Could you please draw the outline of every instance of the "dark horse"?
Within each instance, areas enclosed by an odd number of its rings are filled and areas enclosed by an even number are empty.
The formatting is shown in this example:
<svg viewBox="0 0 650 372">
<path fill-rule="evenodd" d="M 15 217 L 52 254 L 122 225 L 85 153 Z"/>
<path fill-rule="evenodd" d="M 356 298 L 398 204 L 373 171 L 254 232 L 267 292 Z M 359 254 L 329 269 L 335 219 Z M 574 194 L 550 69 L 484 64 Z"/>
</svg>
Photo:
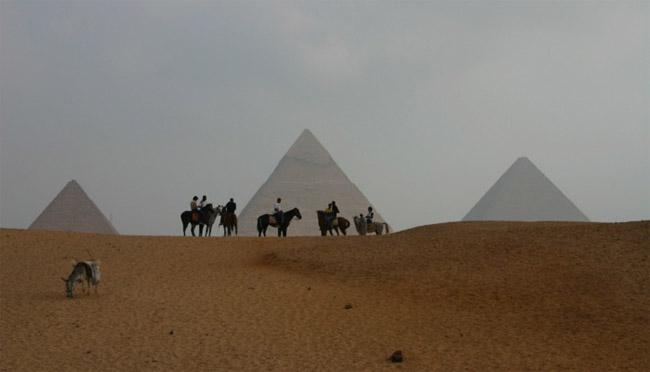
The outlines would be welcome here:
<svg viewBox="0 0 650 372">
<path fill-rule="evenodd" d="M 220 224 L 223 225 L 224 231 L 224 236 L 231 236 L 233 229 L 236 235 L 238 235 L 238 220 L 236 214 L 232 213 L 228 213 L 224 211 L 224 213 L 221 218 Z"/>
<path fill-rule="evenodd" d="M 278 236 L 287 236 L 287 228 L 294 217 L 301 219 L 302 217 L 300 212 L 298 208 L 295 208 L 283 213 L 285 214 L 282 222 L 278 224 L 277 222 L 273 221 L 275 223 L 270 223 L 270 219 L 272 216 L 274 220 L 276 218 L 271 215 L 265 214 L 257 218 L 257 223 L 258 237 L 262 235 L 262 232 L 266 237 L 266 231 L 269 225 L 278 228 Z"/>
<path fill-rule="evenodd" d="M 184 237 L 186 234 L 186 229 L 188 224 L 192 224 L 191 229 L 192 236 L 196 236 L 194 232 L 194 228 L 199 224 L 199 236 L 202 236 L 203 227 L 210 218 L 216 212 L 211 204 L 207 204 L 203 209 L 205 216 L 205 220 L 202 220 L 200 215 L 196 212 L 192 211 L 185 211 L 180 215 L 183 227 L 183 231 Z"/>
<path fill-rule="evenodd" d="M 322 236 L 326 236 L 328 230 L 331 236 L 333 235 L 332 230 L 333 228 L 339 236 L 339 228 L 343 235 L 347 235 L 346 230 L 350 227 L 350 222 L 346 219 L 342 217 L 338 217 L 332 221 L 333 227 L 330 228 L 326 218 L 325 212 L 319 209 L 317 212 L 319 228 L 320 228 Z"/>
</svg>

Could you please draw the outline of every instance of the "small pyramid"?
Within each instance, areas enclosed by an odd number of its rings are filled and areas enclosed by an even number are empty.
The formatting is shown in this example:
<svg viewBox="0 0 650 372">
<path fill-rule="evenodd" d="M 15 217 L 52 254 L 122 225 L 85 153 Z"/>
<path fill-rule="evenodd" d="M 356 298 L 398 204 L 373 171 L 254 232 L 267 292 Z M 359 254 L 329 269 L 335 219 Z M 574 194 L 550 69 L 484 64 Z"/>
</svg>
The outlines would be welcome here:
<svg viewBox="0 0 650 372">
<path fill-rule="evenodd" d="M 104 215 L 76 181 L 72 179 L 63 189 L 36 219 L 29 227 L 29 229 L 36 230 L 45 230 L 66 231 L 111 234 L 119 234 L 116 230 Z"/>
<path fill-rule="evenodd" d="M 368 206 L 372 206 L 375 213 L 375 220 L 385 222 L 376 209 L 356 186 L 343 172 L 324 147 L 309 130 L 305 129 L 289 149 L 267 180 L 258 190 L 239 215 L 239 227 L 240 235 L 257 235 L 256 225 L 259 215 L 272 213 L 273 206 L 277 198 L 281 198 L 284 212 L 298 206 L 303 220 L 293 220 L 288 230 L 288 236 L 320 235 L 316 211 L 325 209 L 331 201 L 335 201 L 340 211 L 339 216 L 349 219 L 351 226 L 347 233 L 356 234 L 352 219 L 354 215 L 366 214 Z M 277 233 L 272 229 L 266 233 L 273 236 Z"/>
<path fill-rule="evenodd" d="M 512 221 L 581 221 L 586 222 L 590 220 L 526 157 L 520 157 L 511 166 L 464 217 L 463 221 L 489 220 Z"/>
</svg>

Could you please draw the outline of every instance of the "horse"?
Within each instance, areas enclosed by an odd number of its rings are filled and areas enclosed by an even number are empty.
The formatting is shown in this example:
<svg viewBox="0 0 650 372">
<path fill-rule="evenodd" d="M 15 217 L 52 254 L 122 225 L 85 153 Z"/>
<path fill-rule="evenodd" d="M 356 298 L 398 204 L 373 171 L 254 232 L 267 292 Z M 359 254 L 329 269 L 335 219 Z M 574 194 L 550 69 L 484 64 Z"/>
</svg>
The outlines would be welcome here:
<svg viewBox="0 0 650 372">
<path fill-rule="evenodd" d="M 282 236 L 286 237 L 287 233 L 287 228 L 294 217 L 301 219 L 302 217 L 300 212 L 298 208 L 294 208 L 284 213 L 284 217 L 282 222 L 277 224 L 275 217 L 269 214 L 265 214 L 258 217 L 257 222 L 258 237 L 262 235 L 262 232 L 266 237 L 266 231 L 269 225 L 278 228 L 278 237 Z"/>
<path fill-rule="evenodd" d="M 206 229 L 206 233 L 205 235 L 209 237 L 211 234 L 212 227 L 218 216 L 222 216 L 224 210 L 224 206 L 218 205 L 211 214 L 209 218 L 207 220 Z"/>
<path fill-rule="evenodd" d="M 346 219 L 342 217 L 338 217 L 332 221 L 333 227 L 330 228 L 326 218 L 325 212 L 319 209 L 317 212 L 319 228 L 320 228 L 322 236 L 326 236 L 328 230 L 331 236 L 332 234 L 333 236 L 332 229 L 336 230 L 337 235 L 338 237 L 340 228 L 342 235 L 347 235 L 346 230 L 350 227 L 350 222 Z"/>
<path fill-rule="evenodd" d="M 192 225 L 191 230 L 192 236 L 196 236 L 194 232 L 195 225 L 199 225 L 199 236 L 202 236 L 203 226 L 206 225 L 207 220 L 209 225 L 210 216 L 215 213 L 215 209 L 213 208 L 212 204 L 207 204 L 202 210 L 205 216 L 205 220 L 202 220 L 198 212 L 194 211 L 185 211 L 180 215 L 183 227 L 183 233 L 186 237 L 186 229 L 189 223 Z"/>
<path fill-rule="evenodd" d="M 66 284 L 66 297 L 71 298 L 73 297 L 75 284 L 78 282 L 82 283 L 82 290 L 83 292 L 87 286 L 88 290 L 87 295 L 90 295 L 90 289 L 91 283 L 95 288 L 95 292 L 97 295 L 97 286 L 99 283 L 101 278 L 100 261 L 96 260 L 90 261 L 72 262 L 73 270 L 67 279 L 61 278 Z"/>
<path fill-rule="evenodd" d="M 220 225 L 223 225 L 224 232 L 224 236 L 231 236 L 233 229 L 238 236 L 238 221 L 237 217 L 235 213 L 231 213 L 223 212 L 220 223 Z"/>
<path fill-rule="evenodd" d="M 374 222 L 368 225 L 363 215 L 353 217 L 357 232 L 361 235 L 366 235 L 366 233 L 375 233 L 378 235 L 382 235 L 384 227 L 386 228 L 386 234 L 390 233 L 390 229 L 388 224 L 384 222 Z"/>
</svg>

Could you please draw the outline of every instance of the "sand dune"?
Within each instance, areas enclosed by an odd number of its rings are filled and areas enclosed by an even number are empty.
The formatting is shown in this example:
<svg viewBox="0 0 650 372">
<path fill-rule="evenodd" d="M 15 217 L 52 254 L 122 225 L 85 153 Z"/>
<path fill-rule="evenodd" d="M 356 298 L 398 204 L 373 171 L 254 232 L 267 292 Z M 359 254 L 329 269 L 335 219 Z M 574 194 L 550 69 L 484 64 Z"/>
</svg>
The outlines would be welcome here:
<svg viewBox="0 0 650 372">
<path fill-rule="evenodd" d="M 572 370 L 577 371 L 650 370 L 650 221 L 615 224 L 567 223 L 465 222 L 426 226 L 386 236 L 226 238 L 145 237 L 1 229 L 0 234 L 0 371 L 90 370 L 341 371 Z M 97 295 L 78 292 L 74 299 L 66 298 L 61 277 L 70 274 L 72 259 L 88 259 L 91 255 L 102 260 L 102 282 Z M 395 350 L 403 350 L 404 362 L 396 365 L 386 360 Z"/>
</svg>

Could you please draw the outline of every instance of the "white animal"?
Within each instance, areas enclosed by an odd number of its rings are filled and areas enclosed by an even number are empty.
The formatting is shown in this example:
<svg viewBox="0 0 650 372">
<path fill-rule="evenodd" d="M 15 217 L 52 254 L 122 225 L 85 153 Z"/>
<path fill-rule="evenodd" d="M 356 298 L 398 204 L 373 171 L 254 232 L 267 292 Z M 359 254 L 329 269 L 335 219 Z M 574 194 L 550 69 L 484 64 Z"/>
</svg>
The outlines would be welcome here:
<svg viewBox="0 0 650 372">
<path fill-rule="evenodd" d="M 101 280 L 100 261 L 98 260 L 94 260 L 92 261 L 84 261 L 78 262 L 74 261 L 72 262 L 73 270 L 67 279 L 61 278 L 66 284 L 66 297 L 73 297 L 75 285 L 78 281 L 82 283 L 82 289 L 85 293 L 85 288 L 88 287 L 88 296 L 90 293 L 90 288 L 91 284 L 95 287 L 95 291 L 97 295 L 97 286 Z"/>
</svg>

